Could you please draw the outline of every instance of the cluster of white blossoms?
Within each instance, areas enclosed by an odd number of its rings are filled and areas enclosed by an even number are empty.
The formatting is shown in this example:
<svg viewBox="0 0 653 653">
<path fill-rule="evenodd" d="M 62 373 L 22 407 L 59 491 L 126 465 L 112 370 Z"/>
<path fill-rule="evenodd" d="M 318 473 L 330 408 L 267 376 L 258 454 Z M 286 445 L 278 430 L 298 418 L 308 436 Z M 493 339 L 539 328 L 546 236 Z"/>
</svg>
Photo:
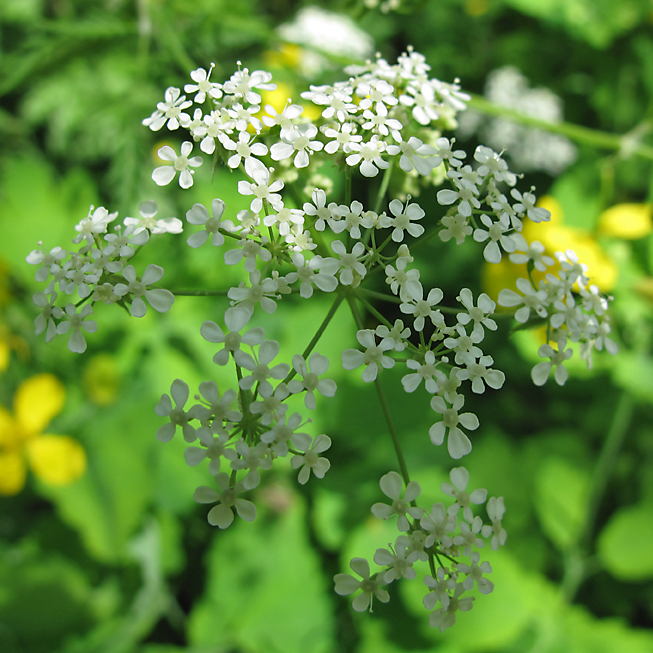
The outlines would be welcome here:
<svg viewBox="0 0 653 653">
<path fill-rule="evenodd" d="M 503 497 L 488 499 L 486 509 L 490 523 L 484 523 L 480 516 L 474 516 L 472 505 L 485 504 L 488 490 L 478 489 L 468 492 L 469 474 L 463 466 L 450 470 L 451 484 L 443 483 L 440 490 L 455 501 L 447 507 L 441 502 L 434 503 L 428 511 L 417 506 L 415 501 L 422 491 L 419 484 L 410 480 L 404 489 L 401 475 L 391 471 L 380 479 L 380 488 L 392 503 L 377 503 L 372 506 L 372 513 L 379 519 L 397 518 L 398 535 L 394 544 L 376 550 L 372 560 L 382 568 L 371 575 L 369 562 L 363 558 L 353 558 L 350 567 L 362 580 L 341 572 L 335 576 L 335 591 L 343 596 L 357 592 L 352 605 L 358 611 L 371 610 L 374 597 L 383 602 L 389 602 L 390 596 L 384 587 L 401 578 L 411 580 L 416 578 L 415 562 L 429 562 L 431 572 L 423 578 L 428 589 L 422 603 L 430 611 L 429 624 L 443 631 L 455 623 L 456 612 L 472 610 L 475 597 L 463 594 L 477 588 L 482 595 L 493 592 L 494 584 L 487 576 L 493 571 L 488 561 L 480 562 L 480 551 L 488 539 L 493 550 L 504 544 L 508 536 L 501 522 L 505 511 Z M 469 564 L 457 561 L 462 556 L 469 558 Z"/>
<path fill-rule="evenodd" d="M 187 407 L 191 389 L 179 378 L 155 408 L 167 420 L 156 436 L 168 442 L 180 426 L 189 466 L 206 464 L 215 486 L 198 486 L 194 500 L 212 505 L 208 522 L 227 529 L 237 515 L 248 522 L 256 517 L 256 507 L 245 495 L 261 483 L 261 472 L 287 456 L 301 485 L 328 472 L 331 440 L 325 433 L 313 437 L 302 430 L 310 420 L 288 409 L 287 398 L 302 394 L 307 411 L 316 409 L 316 394 L 333 398 L 337 384 L 324 376 L 331 362 L 314 349 L 341 302 L 349 303 L 356 323 L 359 348 L 342 351 L 341 364 L 347 370 L 362 368 L 362 380 L 373 384 L 384 369 L 405 365 L 402 387 L 409 394 L 424 386 L 435 419 L 428 436 L 436 447 L 445 443 L 453 460 L 471 453 L 469 433 L 480 427 L 476 414 L 464 410 L 467 383 L 472 395 L 502 388 L 506 376 L 482 348 L 486 330 L 496 331 L 494 300 L 462 287 L 453 307 L 439 287 L 424 287 L 409 246 L 437 235 L 443 242 L 461 243 L 471 236 L 488 262 L 498 264 L 505 252 L 530 270 L 551 264 L 537 243 L 527 244 L 521 235 L 523 222 L 549 220 L 548 211 L 537 207 L 534 193 L 516 190 L 517 179 L 497 152 L 478 146 L 471 163 L 441 131 L 455 126 L 455 115 L 467 98 L 458 85 L 431 78 L 423 56 L 409 49 L 392 65 L 382 58 L 346 69 L 348 80 L 309 88 L 301 97 L 319 108 L 322 117 L 314 122 L 304 117 L 304 107 L 289 100 L 280 112 L 262 102 L 261 91 L 274 89 L 271 72 L 240 68 L 224 83 L 211 80 L 212 68 L 195 70 L 184 90 L 168 88 L 153 114 L 142 122 L 152 130 L 189 131 L 178 153 L 169 145 L 158 150 L 164 164 L 151 175 L 159 186 L 177 180 L 182 189 L 190 187 L 205 154 L 242 173 L 236 189 L 250 205 L 234 215 L 219 197 L 208 207 L 197 203 L 186 212 L 189 248 L 214 247 L 227 265 L 241 267 L 243 282 L 214 292 L 228 296 L 221 324 L 208 320 L 200 326 L 202 337 L 218 346 L 212 361 L 219 366 L 233 365 L 233 386 L 221 391 L 213 380 L 201 383 L 195 404 Z M 366 560 L 355 558 L 351 566 L 364 580 L 336 575 L 336 592 L 346 594 L 363 589 L 353 602 L 356 610 L 371 608 L 372 595 L 387 601 L 383 584 L 415 576 L 413 565 L 418 559 L 431 565 L 426 602 L 432 625 L 444 628 L 452 624 L 457 610 L 470 610 L 473 599 L 461 596 L 476 585 L 483 594 L 492 590 L 489 563 L 480 561 L 478 550 L 489 537 L 493 549 L 505 542 L 503 498 L 488 500 L 489 525 L 473 514 L 469 504 L 485 503 L 486 490 L 467 493 L 468 472 L 456 467 L 443 491 L 456 502 L 447 509 L 439 502 L 426 511 L 414 503 L 421 491 L 400 462 L 406 490 L 401 499 L 402 480 L 395 471 L 382 477 L 381 488 L 393 504 L 371 508 L 381 519 L 397 514 L 400 535 L 391 550 L 380 549 L 373 559 L 385 569 L 371 576 Z M 150 264 L 139 277 L 130 260 L 153 234 L 182 232 L 183 223 L 175 218 L 155 220 L 156 205 L 151 200 L 141 205 L 141 219 L 126 218 L 122 226 L 108 230 L 117 214 L 95 208 L 76 226 L 78 251 L 36 249 L 26 259 L 38 267 L 37 279 L 49 285 L 33 299 L 41 311 L 35 327 L 49 339 L 72 330 L 69 348 L 80 353 L 87 348 L 81 331 L 93 332 L 97 325 L 89 319 L 94 301 L 119 304 L 135 317 L 144 316 L 148 302 L 156 311 L 167 311 L 175 298 L 170 291 L 150 286 L 163 278 L 163 267 Z M 588 281 L 581 265 L 570 251 L 561 256 L 561 270 L 537 287 L 531 279 L 518 282 L 519 293 L 503 290 L 499 303 L 516 308 L 519 321 L 546 320 L 549 340 L 539 351 L 547 360 L 533 369 L 534 382 L 544 384 L 554 366 L 558 383 L 565 381 L 566 339 L 578 343 L 588 361 L 591 348 L 614 350 L 605 313 L 607 301 Z M 272 314 L 284 298 L 300 302 L 320 293 L 333 294 L 333 305 L 314 337 L 288 362 L 276 362 L 281 346 L 260 327 L 248 327 L 253 315 Z M 447 213 L 430 217 L 411 194 L 385 200 L 392 174 L 437 199 Z M 382 174 L 376 205 L 369 207 L 351 196 L 352 175 L 372 178 Z M 334 196 L 317 169 L 327 161 L 340 167 L 346 177 L 344 196 Z M 399 306 L 406 319 L 391 323 L 368 300 L 380 297 Z M 385 274 L 387 294 L 367 288 L 367 279 L 377 271 Z M 359 304 L 378 319 L 376 328 L 363 328 Z M 448 186 L 433 192 L 434 183 Z"/>
</svg>

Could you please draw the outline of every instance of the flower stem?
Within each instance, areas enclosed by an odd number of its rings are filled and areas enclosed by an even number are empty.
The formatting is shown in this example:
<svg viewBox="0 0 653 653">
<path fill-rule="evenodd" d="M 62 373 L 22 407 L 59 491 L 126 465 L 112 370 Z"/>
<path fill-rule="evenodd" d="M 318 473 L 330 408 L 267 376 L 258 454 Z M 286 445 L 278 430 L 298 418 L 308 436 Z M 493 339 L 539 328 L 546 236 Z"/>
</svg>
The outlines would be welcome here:
<svg viewBox="0 0 653 653">
<path fill-rule="evenodd" d="M 398 437 L 385 395 L 377 375 L 375 382 L 376 389 L 394 446 L 401 474 L 406 485 L 410 482 L 410 478 Z M 363 322 L 354 297 L 350 296 L 348 300 L 355 321 L 359 329 L 363 329 Z"/>
<path fill-rule="evenodd" d="M 344 295 L 339 294 L 336 298 L 320 326 L 302 354 L 302 357 L 306 360 L 323 334 L 331 320 L 334 316 L 337 310 L 344 299 Z M 288 383 L 297 373 L 292 367 L 289 373 L 283 382 Z"/>
<path fill-rule="evenodd" d="M 650 131 L 651 126 L 647 123 L 643 123 L 627 134 L 614 134 L 564 122 L 554 123 L 530 116 L 491 102 L 482 96 L 473 95 L 468 104 L 469 107 L 489 115 L 502 117 L 525 125 L 565 136 L 574 141 L 603 149 L 618 150 L 622 156 L 636 155 L 653 161 L 653 147 L 641 143 L 642 131 Z"/>
</svg>

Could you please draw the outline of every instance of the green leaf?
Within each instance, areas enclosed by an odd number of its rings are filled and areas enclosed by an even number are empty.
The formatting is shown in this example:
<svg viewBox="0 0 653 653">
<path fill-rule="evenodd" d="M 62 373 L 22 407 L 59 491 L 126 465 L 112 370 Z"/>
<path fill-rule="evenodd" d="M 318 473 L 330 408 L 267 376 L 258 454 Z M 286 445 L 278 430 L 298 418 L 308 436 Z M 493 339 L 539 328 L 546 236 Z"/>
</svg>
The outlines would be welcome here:
<svg viewBox="0 0 653 653">
<path fill-rule="evenodd" d="M 121 410 L 116 406 L 97 415 L 95 419 L 89 419 L 89 436 L 83 441 L 89 461 L 87 471 L 81 479 L 66 487 L 55 487 L 40 485 L 40 492 L 55 503 L 60 517 L 79 532 L 89 553 L 104 562 L 115 562 L 124 558 L 128 541 L 138 527 L 154 491 L 152 479 L 152 449 L 158 446 L 154 437 L 157 419 L 153 411 L 143 409 L 143 396 L 137 396 L 138 401 L 128 404 Z"/>
<path fill-rule="evenodd" d="M 543 461 L 536 478 L 535 489 L 535 508 L 544 532 L 560 550 L 565 550 L 577 543 L 586 513 L 589 484 L 589 475 L 563 459 L 550 457 Z"/>
<path fill-rule="evenodd" d="M 189 638 L 192 645 L 209 647 L 213 650 L 234 649 L 257 653 L 324 653 L 335 649 L 332 639 L 333 623 L 329 593 L 333 585 L 322 576 L 317 558 L 311 550 L 306 530 L 304 501 L 281 484 L 275 491 L 285 493 L 290 504 L 282 513 L 262 514 L 260 509 L 262 494 L 253 500 L 260 508 L 255 522 L 247 523 L 238 518 L 226 531 L 215 530 L 215 539 L 208 556 L 209 571 L 206 594 L 196 605 L 190 617 Z"/>
<path fill-rule="evenodd" d="M 647 502 L 631 506 L 620 508 L 612 517 L 599 536 L 598 543 L 598 553 L 607 570 L 614 576 L 624 581 L 637 581 L 653 577 L 653 557 L 651 553 L 651 544 L 653 540 L 653 503 Z"/>
</svg>

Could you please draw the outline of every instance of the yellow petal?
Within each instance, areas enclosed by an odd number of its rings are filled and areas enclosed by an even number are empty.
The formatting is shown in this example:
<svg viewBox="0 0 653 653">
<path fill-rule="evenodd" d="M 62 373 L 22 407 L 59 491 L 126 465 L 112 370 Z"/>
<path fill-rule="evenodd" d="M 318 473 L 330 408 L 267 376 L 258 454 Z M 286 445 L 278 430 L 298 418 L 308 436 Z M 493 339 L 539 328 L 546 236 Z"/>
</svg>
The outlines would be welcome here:
<svg viewBox="0 0 653 653">
<path fill-rule="evenodd" d="M 35 435 L 41 432 L 50 423 L 51 419 L 61 411 L 65 400 L 65 387 L 53 374 L 39 374 L 28 379 L 20 385 L 14 398 L 14 410 L 16 419 L 26 434 Z"/>
<path fill-rule="evenodd" d="M 632 204 L 619 204 L 612 207 L 603 212 L 599 219 L 599 234 L 604 235 L 613 236 L 625 239 L 636 239 L 644 237 L 653 231 L 653 225 L 652 216 L 653 206 L 650 204 Z"/>
<path fill-rule="evenodd" d="M 23 439 L 21 430 L 11 413 L 0 405 L 0 451 L 17 450 L 21 448 Z"/>
<path fill-rule="evenodd" d="M 67 485 L 79 478 L 85 472 L 87 465 L 86 453 L 80 443 L 69 436 L 44 435 L 31 441 L 28 445 L 27 451 L 31 469 L 40 480 L 52 485 Z"/>
<path fill-rule="evenodd" d="M 26 470 L 25 463 L 21 455 L 15 451 L 8 452 L 0 452 L 0 495 L 12 495 L 18 493 L 23 487 L 25 482 Z"/>
</svg>

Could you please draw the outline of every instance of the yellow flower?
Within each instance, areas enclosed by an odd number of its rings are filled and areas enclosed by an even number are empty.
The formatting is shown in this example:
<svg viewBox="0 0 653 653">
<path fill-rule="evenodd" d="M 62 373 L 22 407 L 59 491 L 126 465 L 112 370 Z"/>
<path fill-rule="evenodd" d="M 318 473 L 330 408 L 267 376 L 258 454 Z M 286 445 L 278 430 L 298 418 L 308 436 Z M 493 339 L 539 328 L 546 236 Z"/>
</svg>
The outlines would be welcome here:
<svg viewBox="0 0 653 653">
<path fill-rule="evenodd" d="M 57 378 L 50 374 L 39 374 L 24 381 L 15 393 L 13 415 L 0 405 L 0 494 L 9 495 L 18 493 L 24 485 L 28 466 L 41 480 L 52 485 L 66 485 L 80 477 L 86 471 L 86 453 L 78 442 L 70 437 L 42 433 L 53 417 L 60 412 L 65 400 L 65 388 Z"/>
<path fill-rule="evenodd" d="M 616 205 L 603 212 L 600 217 L 598 230 L 600 235 L 613 236 L 624 239 L 639 239 L 653 232 L 653 223 L 652 219 L 653 205 L 649 204 L 642 204 L 626 203 Z"/>
</svg>

